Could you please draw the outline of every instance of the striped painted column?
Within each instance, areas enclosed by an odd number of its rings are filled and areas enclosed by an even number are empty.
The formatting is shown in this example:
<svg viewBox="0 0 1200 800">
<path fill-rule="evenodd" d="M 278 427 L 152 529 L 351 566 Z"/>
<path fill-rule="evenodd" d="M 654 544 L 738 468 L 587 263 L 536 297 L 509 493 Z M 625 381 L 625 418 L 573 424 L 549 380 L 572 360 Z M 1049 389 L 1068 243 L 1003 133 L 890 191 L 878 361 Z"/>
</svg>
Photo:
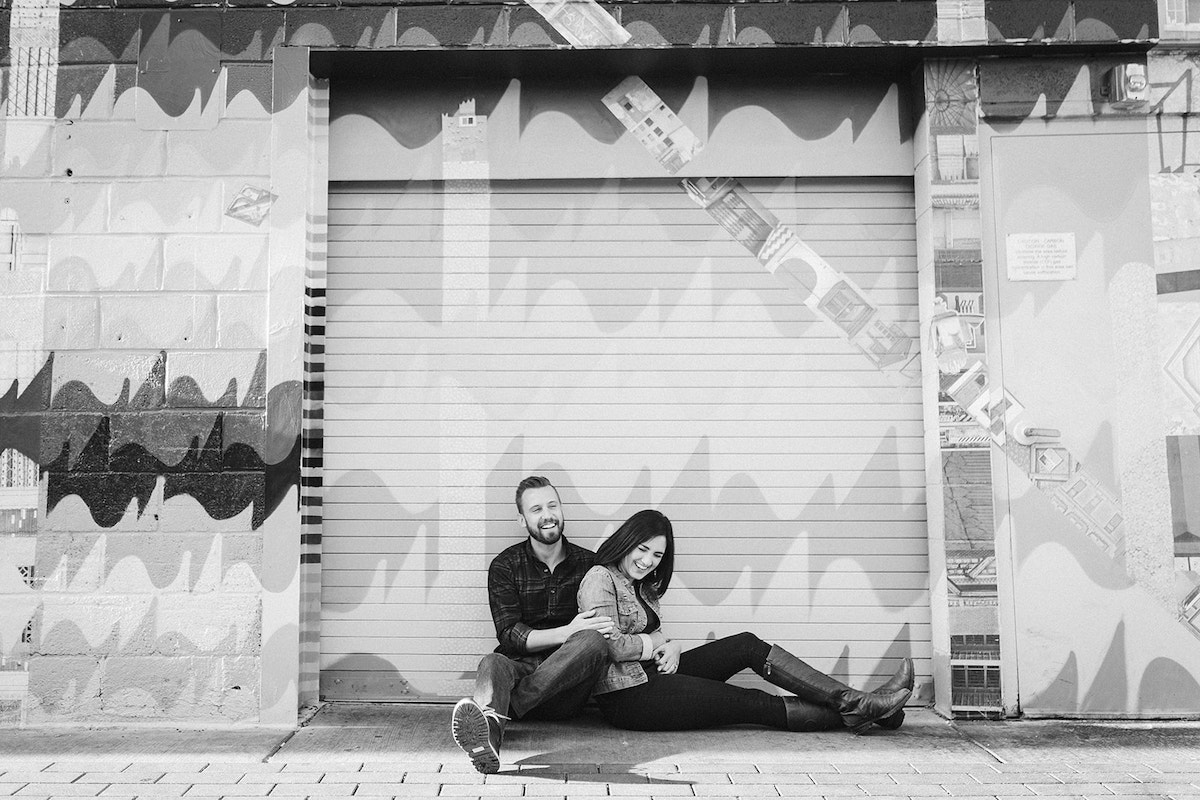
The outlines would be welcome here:
<svg viewBox="0 0 1200 800">
<path fill-rule="evenodd" d="M 329 95 L 328 80 L 311 80 L 309 90 L 308 127 L 312 140 L 310 194 L 306 216 L 304 381 L 301 459 L 300 506 L 301 522 L 300 571 L 299 704 L 314 707 L 319 701 L 321 589 L 321 568 L 324 420 L 326 281 L 328 209 L 328 154 Z"/>
</svg>

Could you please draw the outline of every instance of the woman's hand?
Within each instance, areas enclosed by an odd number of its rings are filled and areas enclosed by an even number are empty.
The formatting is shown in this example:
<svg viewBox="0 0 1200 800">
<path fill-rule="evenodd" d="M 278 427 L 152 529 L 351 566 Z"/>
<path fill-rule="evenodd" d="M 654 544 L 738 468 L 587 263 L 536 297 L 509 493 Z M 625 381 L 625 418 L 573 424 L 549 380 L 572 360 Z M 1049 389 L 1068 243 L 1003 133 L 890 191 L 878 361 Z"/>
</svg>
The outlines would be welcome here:
<svg viewBox="0 0 1200 800">
<path fill-rule="evenodd" d="M 668 640 L 653 652 L 653 657 L 657 665 L 658 671 L 662 674 L 674 674 L 678 669 L 681 652 L 681 645 L 677 642 Z"/>
</svg>

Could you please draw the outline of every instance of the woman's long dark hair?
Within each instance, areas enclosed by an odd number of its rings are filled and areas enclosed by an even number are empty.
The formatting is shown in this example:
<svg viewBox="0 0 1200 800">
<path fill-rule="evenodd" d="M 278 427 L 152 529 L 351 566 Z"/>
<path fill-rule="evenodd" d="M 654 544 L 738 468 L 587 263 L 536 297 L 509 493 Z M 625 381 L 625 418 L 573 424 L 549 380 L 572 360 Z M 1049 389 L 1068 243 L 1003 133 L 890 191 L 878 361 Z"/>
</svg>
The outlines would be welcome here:
<svg viewBox="0 0 1200 800">
<path fill-rule="evenodd" d="M 663 557 L 656 568 L 641 581 L 650 586 L 660 597 L 666 593 L 673 573 L 674 544 L 672 524 L 668 518 L 657 510 L 647 509 L 636 513 L 624 522 L 597 550 L 595 563 L 604 566 L 618 566 L 623 558 L 641 544 L 657 536 L 664 536 L 666 540 Z"/>
</svg>

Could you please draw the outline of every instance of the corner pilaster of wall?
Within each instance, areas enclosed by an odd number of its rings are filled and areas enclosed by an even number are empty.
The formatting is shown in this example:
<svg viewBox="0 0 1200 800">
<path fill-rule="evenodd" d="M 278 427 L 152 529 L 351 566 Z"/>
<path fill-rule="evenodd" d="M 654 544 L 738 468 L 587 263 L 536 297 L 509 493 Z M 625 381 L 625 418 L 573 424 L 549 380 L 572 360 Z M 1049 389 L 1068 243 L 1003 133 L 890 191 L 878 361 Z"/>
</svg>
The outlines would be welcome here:
<svg viewBox="0 0 1200 800">
<path fill-rule="evenodd" d="M 921 100 L 914 145 L 920 321 L 923 335 L 922 362 L 929 532 L 933 668 L 936 706 L 943 713 L 967 716 L 1003 714 L 1000 617 L 991 472 L 991 438 L 987 424 L 986 356 L 983 329 L 984 304 L 978 133 L 978 91 L 975 62 L 960 60 L 930 60 L 917 72 L 917 93 Z M 975 375 L 982 376 L 985 388 L 980 403 L 967 401 L 962 386 L 976 386 Z"/>
<path fill-rule="evenodd" d="M 312 210 L 314 141 L 311 130 L 312 85 L 308 70 L 308 47 L 276 47 L 273 60 L 270 159 L 272 205 L 270 210 L 268 289 L 268 383 L 276 397 L 267 410 L 267 434 L 270 463 L 280 465 L 278 469 L 299 473 L 303 415 L 305 311 L 305 279 L 309 250 L 307 243 Z M 295 724 L 299 700 L 302 629 L 301 515 L 298 493 L 289 492 L 263 529 L 264 577 L 261 723 L 268 724 Z"/>
</svg>

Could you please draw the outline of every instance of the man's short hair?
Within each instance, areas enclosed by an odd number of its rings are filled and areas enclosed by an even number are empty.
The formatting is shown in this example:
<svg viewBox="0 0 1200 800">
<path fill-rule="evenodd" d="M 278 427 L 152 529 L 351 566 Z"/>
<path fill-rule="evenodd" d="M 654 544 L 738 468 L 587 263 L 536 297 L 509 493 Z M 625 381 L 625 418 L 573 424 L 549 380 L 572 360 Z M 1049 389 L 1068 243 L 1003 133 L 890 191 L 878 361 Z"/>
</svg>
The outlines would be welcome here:
<svg viewBox="0 0 1200 800">
<path fill-rule="evenodd" d="M 530 489 L 544 487 L 548 486 L 554 488 L 552 483 L 546 478 L 541 476 L 529 476 L 521 481 L 517 486 L 515 496 L 516 505 L 519 513 L 523 513 L 521 502 L 523 494 Z"/>
</svg>

